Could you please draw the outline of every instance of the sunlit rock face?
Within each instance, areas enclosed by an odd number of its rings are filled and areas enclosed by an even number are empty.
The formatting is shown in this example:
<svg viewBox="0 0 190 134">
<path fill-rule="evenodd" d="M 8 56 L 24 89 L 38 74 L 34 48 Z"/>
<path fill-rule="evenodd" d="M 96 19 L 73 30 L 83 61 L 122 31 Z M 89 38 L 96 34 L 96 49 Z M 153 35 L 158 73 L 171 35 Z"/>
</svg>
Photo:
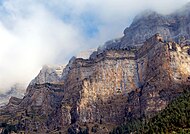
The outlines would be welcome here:
<svg viewBox="0 0 190 134">
<path fill-rule="evenodd" d="M 38 75 L 29 85 L 26 93 L 23 99 L 12 97 L 7 106 L 0 111 L 0 121 L 8 122 L 12 124 L 19 124 L 21 130 L 29 134 L 36 133 L 67 133 L 68 127 L 74 127 L 79 130 L 79 126 L 88 126 L 91 131 L 91 125 L 98 124 L 103 130 L 98 133 L 106 133 L 116 125 L 133 118 L 148 117 L 152 117 L 165 108 L 170 101 L 183 92 L 183 86 L 190 85 L 190 57 L 189 26 L 189 11 L 188 8 L 183 11 L 166 16 L 161 15 L 154 12 L 137 16 L 131 26 L 125 30 L 124 37 L 109 41 L 103 46 L 98 48 L 98 50 L 93 52 L 88 59 L 85 59 L 73 57 L 66 66 L 44 66 Z M 155 33 L 161 33 L 155 35 Z"/>
<path fill-rule="evenodd" d="M 179 45 L 171 42 L 169 42 L 169 48 L 170 60 L 169 65 L 171 68 L 171 78 L 175 81 L 180 84 L 181 83 L 186 83 L 190 81 L 190 62 L 189 64 L 190 58 L 190 48 L 188 44 L 183 44 Z"/>
<path fill-rule="evenodd" d="M 160 37 L 157 37 L 158 40 L 154 42 L 150 39 L 138 50 L 137 57 L 138 72 L 139 78 L 139 83 L 141 90 L 139 90 L 130 95 L 129 100 L 130 100 L 127 107 L 127 116 L 135 118 L 142 117 L 151 117 L 160 111 L 164 109 L 171 100 L 180 94 L 183 90 L 183 86 L 190 85 L 189 76 L 190 55 L 188 54 L 189 48 L 190 50 L 190 45 L 178 44 L 174 42 L 170 42 L 164 43 Z"/>
<path fill-rule="evenodd" d="M 188 45 L 180 45 L 173 42 L 164 42 L 163 38 L 158 34 L 147 40 L 141 48 L 136 50 L 108 50 L 95 56 L 93 60 L 76 59 L 72 66 L 64 85 L 65 93 L 62 103 L 63 124 L 68 125 L 77 122 L 85 123 L 86 122 L 90 123 L 95 122 L 113 123 L 117 124 L 122 122 L 126 119 L 144 117 L 151 117 L 166 107 L 169 102 L 183 91 L 182 85 L 190 85 L 189 76 L 189 67 L 190 57 L 188 53 L 190 46 Z M 181 74 L 181 78 L 176 77 L 178 73 Z M 172 58 L 174 54 L 176 62 Z"/>
<path fill-rule="evenodd" d="M 45 132 L 50 133 L 54 131 L 66 133 L 68 127 L 79 125 L 77 126 L 83 126 L 86 124 L 97 124 L 102 125 L 107 128 L 101 131 L 101 133 L 107 133 L 111 129 L 110 125 L 112 126 L 123 123 L 131 118 L 152 117 L 165 108 L 170 101 L 181 93 L 183 90 L 182 86 L 186 85 L 190 85 L 189 75 L 190 51 L 190 46 L 187 41 L 180 44 L 173 42 L 166 42 L 158 33 L 145 42 L 143 46 L 134 48 L 117 50 L 113 49 L 100 51 L 95 54 L 88 59 L 85 59 L 73 57 L 65 68 L 60 73 L 59 81 L 44 81 L 46 83 L 40 83 L 30 84 L 27 89 L 27 92 L 23 99 L 11 98 L 5 109 L 1 110 L 0 120 L 4 121 L 8 120 L 14 123 L 19 122 L 23 130 L 28 133 L 36 132 L 41 133 Z"/>
<path fill-rule="evenodd" d="M 125 113 L 125 106 L 127 102 L 127 94 L 138 87 L 138 78 L 135 59 L 135 53 L 131 51 L 119 50 L 121 51 L 110 50 L 100 54 L 95 58 L 97 59 L 91 60 L 77 59 L 74 61 L 64 86 L 65 94 L 62 103 L 63 121 L 65 125 L 76 122 L 76 121 L 83 122 L 101 122 L 99 121 L 108 122 L 113 122 L 117 123 L 124 119 Z M 122 100 L 117 100 L 120 98 Z"/>
</svg>

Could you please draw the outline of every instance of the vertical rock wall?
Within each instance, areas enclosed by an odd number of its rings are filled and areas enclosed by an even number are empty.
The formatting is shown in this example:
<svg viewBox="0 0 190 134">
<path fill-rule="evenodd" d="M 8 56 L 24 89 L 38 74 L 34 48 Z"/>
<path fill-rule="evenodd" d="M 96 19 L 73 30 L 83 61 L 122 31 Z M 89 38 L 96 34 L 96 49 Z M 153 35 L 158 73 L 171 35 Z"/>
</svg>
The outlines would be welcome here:
<svg viewBox="0 0 190 134">
<path fill-rule="evenodd" d="M 129 118 L 150 117 L 154 116 L 155 114 L 164 109 L 171 100 L 180 94 L 183 90 L 182 86 L 190 84 L 189 78 L 190 56 L 188 53 L 190 46 L 186 45 L 182 46 L 177 44 L 173 42 L 164 43 L 159 35 L 154 36 L 156 37 L 151 38 L 138 50 L 137 55 L 137 64 L 140 87 L 140 89 L 135 92 L 130 96 L 129 101 L 127 108 L 127 115 Z"/>
<path fill-rule="evenodd" d="M 66 81 L 65 82 L 65 93 L 62 106 L 63 120 L 63 124 L 68 124 L 77 122 L 88 123 L 93 122 L 120 123 L 129 118 L 150 117 L 154 116 L 158 112 L 165 108 L 169 102 L 183 91 L 180 85 L 189 84 L 189 66 L 190 56 L 188 53 L 190 47 L 186 45 L 182 46 L 171 42 L 167 43 L 163 41 L 161 37 L 157 34 L 145 42 L 143 46 L 138 51 L 114 50 L 108 50 L 101 53 L 93 59 L 88 60 L 76 59 L 72 66 Z"/>
<path fill-rule="evenodd" d="M 95 60 L 84 60 L 80 59 L 76 60 L 71 69 L 67 79 L 65 83 L 65 95 L 63 101 L 62 108 L 64 117 L 63 118 L 64 125 L 65 124 L 73 123 L 77 121 L 82 122 L 109 122 L 118 123 L 124 121 L 126 104 L 127 104 L 128 93 L 137 88 L 138 88 L 138 81 L 135 57 L 135 53 L 134 52 L 122 50 L 118 51 L 111 50 L 98 55 Z M 69 119 L 66 118 L 69 117 Z"/>
</svg>

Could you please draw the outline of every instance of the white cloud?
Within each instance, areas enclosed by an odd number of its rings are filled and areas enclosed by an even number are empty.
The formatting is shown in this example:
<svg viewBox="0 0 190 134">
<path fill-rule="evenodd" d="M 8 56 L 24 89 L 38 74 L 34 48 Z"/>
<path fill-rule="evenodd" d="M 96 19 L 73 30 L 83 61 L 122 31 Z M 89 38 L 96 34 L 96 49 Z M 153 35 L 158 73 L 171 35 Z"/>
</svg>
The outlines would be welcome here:
<svg viewBox="0 0 190 134">
<path fill-rule="evenodd" d="M 1 39 L 0 42 L 1 46 L 0 53 L 0 80 L 1 92 L 4 92 L 8 87 L 13 85 L 16 82 L 28 83 L 31 79 L 35 77 L 39 71 L 42 65 L 47 64 L 51 64 L 59 62 L 65 63 L 67 59 L 63 57 L 74 53 L 78 48 L 81 41 L 77 28 L 72 27 L 70 24 L 65 24 L 62 20 L 57 18 L 51 14 L 48 10 L 43 7 L 43 5 L 38 7 L 34 6 L 24 10 L 26 10 L 27 14 L 21 12 L 23 9 L 20 7 L 16 8 L 19 3 L 14 3 L 14 7 L 11 3 L 5 3 L 4 7 L 9 14 L 8 19 L 3 21 L 4 23 L 9 24 L 8 26 L 0 23 L 0 35 Z M 60 57 L 56 57 L 62 53 L 64 54 Z M 24 4 L 23 7 L 27 7 Z"/>
<path fill-rule="evenodd" d="M 42 65 L 47 64 L 56 64 L 54 63 L 65 64 L 68 60 L 68 58 L 75 54 L 80 50 L 97 47 L 109 39 L 116 38 L 122 36 L 122 32 L 131 22 L 135 15 L 145 9 L 150 8 L 165 14 L 170 13 L 179 8 L 190 0 L 161 0 L 157 1 L 151 0 L 88 0 L 77 0 L 73 1 L 69 0 L 51 0 L 47 1 L 41 0 L 4 0 L 0 8 L 0 62 L 0 92 L 4 92 L 7 88 L 16 82 L 28 83 L 39 71 Z M 87 21 L 97 30 L 92 37 L 88 37 L 86 31 L 91 26 L 87 26 Z M 83 19 L 86 14 L 87 18 Z M 84 20 L 89 18 L 91 20 Z"/>
</svg>

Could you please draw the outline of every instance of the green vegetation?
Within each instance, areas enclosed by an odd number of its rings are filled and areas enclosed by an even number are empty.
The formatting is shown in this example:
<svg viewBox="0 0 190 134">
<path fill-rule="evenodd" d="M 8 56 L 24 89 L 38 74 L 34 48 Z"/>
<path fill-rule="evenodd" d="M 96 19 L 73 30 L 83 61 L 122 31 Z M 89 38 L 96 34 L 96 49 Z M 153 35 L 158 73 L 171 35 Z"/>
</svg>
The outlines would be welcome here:
<svg viewBox="0 0 190 134">
<path fill-rule="evenodd" d="M 89 134 L 89 128 L 87 127 L 83 128 L 79 127 L 76 125 L 77 126 L 73 126 L 69 127 L 68 132 L 67 130 L 68 134 Z M 77 128 L 76 129 L 76 127 L 77 127 Z"/>
<path fill-rule="evenodd" d="M 111 134 L 125 134 L 129 133 L 146 134 L 156 134 L 161 133 L 159 134 L 176 133 L 184 134 L 186 133 L 190 133 L 190 88 L 186 88 L 182 94 L 174 100 L 161 112 L 158 115 L 151 119 L 145 119 L 139 120 L 141 119 L 132 120 L 116 128 L 114 128 L 112 132 L 109 133 Z"/>
<path fill-rule="evenodd" d="M 10 134 L 11 132 L 15 132 L 16 134 L 17 130 L 17 127 L 15 125 L 11 125 L 6 123 L 0 123 L 0 128 L 3 128 L 1 134 Z"/>
</svg>

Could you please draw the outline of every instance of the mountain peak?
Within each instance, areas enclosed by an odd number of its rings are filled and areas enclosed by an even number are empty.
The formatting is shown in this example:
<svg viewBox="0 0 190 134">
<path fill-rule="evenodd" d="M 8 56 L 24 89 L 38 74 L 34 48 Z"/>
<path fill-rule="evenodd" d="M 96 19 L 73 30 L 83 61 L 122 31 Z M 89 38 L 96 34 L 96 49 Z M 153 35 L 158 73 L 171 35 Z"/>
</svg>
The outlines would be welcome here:
<svg viewBox="0 0 190 134">
<path fill-rule="evenodd" d="M 163 15 L 151 10 L 146 10 L 141 13 L 135 17 L 131 25 L 124 30 L 124 35 L 119 42 L 115 43 L 109 44 L 109 48 L 124 49 L 129 47 L 130 46 L 140 46 L 148 39 L 157 33 L 159 33 L 163 36 L 166 41 L 172 40 L 176 42 L 178 42 L 182 36 L 186 38 L 190 38 L 190 3 L 187 3 L 182 9 L 177 11 L 172 14 L 168 15 Z"/>
<path fill-rule="evenodd" d="M 44 65 L 40 71 L 40 72 L 35 79 L 31 81 L 30 85 L 39 84 L 52 83 L 56 83 L 60 81 L 63 71 L 63 70 L 65 67 L 65 65 Z"/>
</svg>

